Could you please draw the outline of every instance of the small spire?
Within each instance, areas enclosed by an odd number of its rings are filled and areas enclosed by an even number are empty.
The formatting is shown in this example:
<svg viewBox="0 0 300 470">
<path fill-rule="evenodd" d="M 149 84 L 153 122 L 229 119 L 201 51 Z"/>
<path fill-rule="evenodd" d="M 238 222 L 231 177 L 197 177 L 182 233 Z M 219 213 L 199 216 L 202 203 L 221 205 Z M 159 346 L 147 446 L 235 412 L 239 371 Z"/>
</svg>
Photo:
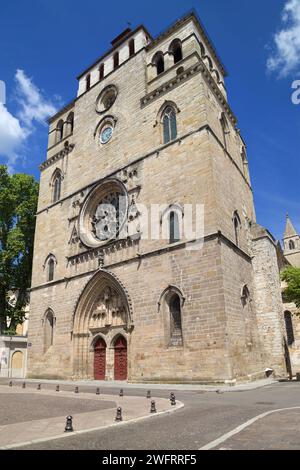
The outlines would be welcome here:
<svg viewBox="0 0 300 470">
<path fill-rule="evenodd" d="M 286 217 L 286 226 L 284 236 L 284 238 L 290 238 L 296 236 L 298 236 L 297 232 L 294 227 L 289 216 L 289 214 L 287 214 Z"/>
</svg>

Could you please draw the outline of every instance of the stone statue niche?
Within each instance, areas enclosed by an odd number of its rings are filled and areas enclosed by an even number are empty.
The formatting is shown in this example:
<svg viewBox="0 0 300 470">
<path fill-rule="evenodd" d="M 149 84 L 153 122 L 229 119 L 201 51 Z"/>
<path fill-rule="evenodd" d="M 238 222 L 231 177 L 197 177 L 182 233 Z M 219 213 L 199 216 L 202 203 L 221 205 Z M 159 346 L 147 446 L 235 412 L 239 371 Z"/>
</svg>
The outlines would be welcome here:
<svg viewBox="0 0 300 470">
<path fill-rule="evenodd" d="M 104 289 L 98 298 L 95 304 L 90 320 L 90 329 L 96 329 L 126 325 L 126 312 L 122 300 L 120 296 L 115 290 L 108 286 L 104 288 Z"/>
</svg>

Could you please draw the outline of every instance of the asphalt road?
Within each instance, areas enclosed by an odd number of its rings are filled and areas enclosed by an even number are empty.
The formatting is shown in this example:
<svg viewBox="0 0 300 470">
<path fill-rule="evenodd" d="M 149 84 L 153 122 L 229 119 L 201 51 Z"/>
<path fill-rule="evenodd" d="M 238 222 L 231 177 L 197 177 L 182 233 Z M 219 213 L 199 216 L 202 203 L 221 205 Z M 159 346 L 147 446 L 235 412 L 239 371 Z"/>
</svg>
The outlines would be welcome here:
<svg viewBox="0 0 300 470">
<path fill-rule="evenodd" d="M 180 391 L 176 392 L 176 397 L 185 404 L 184 408 L 170 415 L 159 416 L 151 420 L 129 424 L 119 429 L 113 428 L 34 445 L 25 449 L 114 450 L 192 450 L 199 449 L 254 417 L 268 411 L 300 406 L 300 383 L 294 382 L 276 384 L 255 390 L 220 393 L 212 392 L 188 392 Z M 247 429 L 215 447 L 227 449 L 247 449 L 247 441 L 252 449 L 270 449 L 289 448 L 300 449 L 300 430 L 298 418 L 300 414 L 291 410 L 278 413 L 258 421 Z M 144 395 L 146 390 L 134 389 L 127 389 L 126 393 L 132 395 Z M 156 390 L 154 395 L 164 397 L 169 396 L 169 390 L 160 391 Z M 115 395 L 118 391 L 114 389 L 106 389 L 104 393 L 111 393 Z M 264 442 L 264 435 L 268 436 L 268 442 Z"/>
</svg>

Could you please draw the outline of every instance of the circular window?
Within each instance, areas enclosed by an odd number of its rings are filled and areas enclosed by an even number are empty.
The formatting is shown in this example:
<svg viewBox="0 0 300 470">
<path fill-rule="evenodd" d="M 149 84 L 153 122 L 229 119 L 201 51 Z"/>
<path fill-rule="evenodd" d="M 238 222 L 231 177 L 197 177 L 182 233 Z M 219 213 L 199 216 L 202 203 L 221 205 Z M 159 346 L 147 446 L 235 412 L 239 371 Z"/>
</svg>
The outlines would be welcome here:
<svg viewBox="0 0 300 470">
<path fill-rule="evenodd" d="M 113 127 L 111 124 L 107 124 L 103 126 L 100 132 L 100 142 L 103 144 L 105 144 L 109 142 L 113 134 Z"/>
<path fill-rule="evenodd" d="M 128 198 L 126 190 L 122 183 L 114 179 L 110 179 L 94 189 L 88 197 L 82 209 L 80 216 L 80 237 L 84 244 L 92 247 L 96 247 L 110 240 L 122 238 L 121 233 L 126 221 L 128 209 Z"/>
<path fill-rule="evenodd" d="M 103 90 L 102 91 L 98 97 L 96 103 L 96 113 L 101 114 L 105 112 L 111 108 L 115 101 L 117 97 L 117 89 L 114 85 L 110 85 Z"/>
</svg>

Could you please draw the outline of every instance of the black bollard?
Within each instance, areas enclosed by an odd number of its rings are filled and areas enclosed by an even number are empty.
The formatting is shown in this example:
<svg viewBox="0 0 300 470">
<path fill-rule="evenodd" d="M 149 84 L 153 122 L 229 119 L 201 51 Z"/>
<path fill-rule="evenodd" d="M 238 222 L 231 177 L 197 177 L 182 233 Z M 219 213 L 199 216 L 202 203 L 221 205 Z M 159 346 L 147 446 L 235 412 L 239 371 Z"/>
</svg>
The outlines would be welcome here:
<svg viewBox="0 0 300 470">
<path fill-rule="evenodd" d="M 176 404 L 176 398 L 174 393 L 171 393 L 170 396 L 170 401 L 172 406 L 175 406 Z"/>
<path fill-rule="evenodd" d="M 68 416 L 66 419 L 65 433 L 66 432 L 72 432 L 74 431 L 73 426 L 73 418 L 72 416 Z"/>
<path fill-rule="evenodd" d="M 56 388 L 56 392 L 59 392 L 60 390 L 59 385 L 57 385 Z"/>
<path fill-rule="evenodd" d="M 100 388 L 96 388 L 96 395 L 100 395 Z"/>
<path fill-rule="evenodd" d="M 9 383 L 9 387 L 12 387 L 13 386 L 13 382 L 11 380 Z"/>
<path fill-rule="evenodd" d="M 78 386 L 76 386 L 74 391 L 77 395 L 79 393 L 79 389 Z"/>
<path fill-rule="evenodd" d="M 123 420 L 122 415 L 122 409 L 123 408 L 119 407 L 117 408 L 117 412 L 115 420 L 117 422 L 121 422 Z"/>
<path fill-rule="evenodd" d="M 122 397 L 124 396 L 124 392 L 123 389 L 120 389 L 120 391 L 119 396 Z"/>
<path fill-rule="evenodd" d="M 149 399 L 151 398 L 151 392 L 149 389 L 147 392 L 146 398 Z"/>
<path fill-rule="evenodd" d="M 37 389 L 37 390 L 41 390 L 41 384 L 38 384 Z"/>
<path fill-rule="evenodd" d="M 157 412 L 156 407 L 155 401 L 153 399 L 151 402 L 151 406 L 150 413 L 155 413 Z"/>
<path fill-rule="evenodd" d="M 22 387 L 24 390 L 26 388 L 26 384 L 27 383 L 23 382 Z"/>
</svg>

